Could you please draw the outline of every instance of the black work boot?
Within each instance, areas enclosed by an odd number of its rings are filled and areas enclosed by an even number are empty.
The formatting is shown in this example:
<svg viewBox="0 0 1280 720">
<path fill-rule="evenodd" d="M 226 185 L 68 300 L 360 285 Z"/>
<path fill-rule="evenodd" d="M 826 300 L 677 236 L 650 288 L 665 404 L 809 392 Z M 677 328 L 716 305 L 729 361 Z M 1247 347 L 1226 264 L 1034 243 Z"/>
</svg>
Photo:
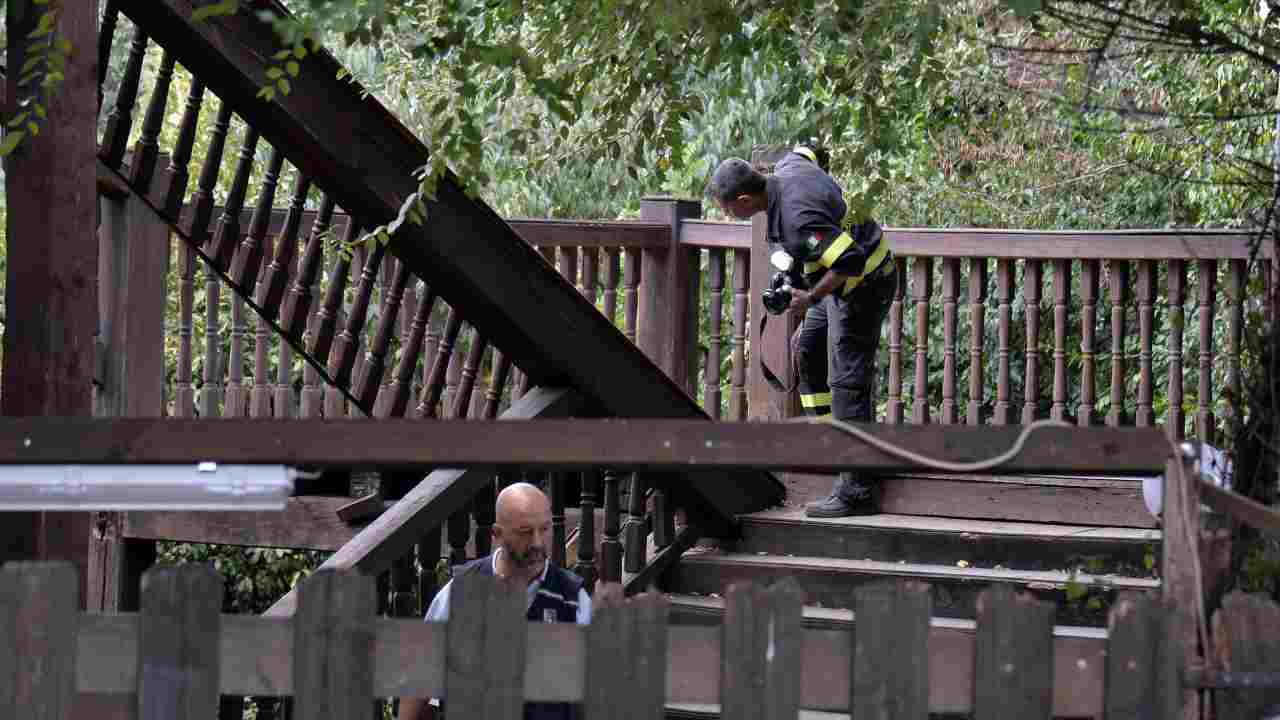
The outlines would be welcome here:
<svg viewBox="0 0 1280 720">
<path fill-rule="evenodd" d="M 871 515 L 880 513 L 878 491 L 878 483 L 864 479 L 851 472 L 842 472 L 838 477 L 830 495 L 826 499 L 806 505 L 805 512 L 807 517 L 826 518 Z"/>
</svg>

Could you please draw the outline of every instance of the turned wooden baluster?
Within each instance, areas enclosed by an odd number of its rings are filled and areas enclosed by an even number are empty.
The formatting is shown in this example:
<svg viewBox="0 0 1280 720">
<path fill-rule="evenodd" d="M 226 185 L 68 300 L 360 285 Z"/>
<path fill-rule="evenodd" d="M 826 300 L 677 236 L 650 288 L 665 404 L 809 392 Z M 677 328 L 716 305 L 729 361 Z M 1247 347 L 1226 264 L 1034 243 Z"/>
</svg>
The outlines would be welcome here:
<svg viewBox="0 0 1280 720">
<path fill-rule="evenodd" d="M 170 163 L 162 173 L 162 178 L 154 201 L 163 215 L 172 220 L 179 220 L 189 178 L 188 167 L 191 161 L 197 127 L 205 90 L 205 86 L 201 78 L 192 75 L 190 89 L 185 104 L 174 151 L 170 158 Z"/>
<path fill-rule="evenodd" d="M 624 272 L 624 335 L 634 343 L 636 339 L 637 297 L 637 289 L 640 281 L 641 263 L 641 256 L 639 248 L 627 248 Z"/>
<path fill-rule="evenodd" d="M 328 371 L 334 382 L 341 386 L 347 386 L 351 383 L 352 371 L 360 346 L 371 300 L 377 280 L 377 274 L 387 247 L 382 243 L 376 241 L 365 259 L 355 297 L 344 328 L 337 338 L 328 359 Z M 380 374 L 374 380 L 380 382 Z"/>
<path fill-rule="evenodd" d="M 471 340 L 467 355 L 461 369 L 459 383 L 453 402 L 452 418 L 464 418 L 468 416 L 476 381 L 483 359 L 488 347 L 488 341 L 474 329 L 471 333 Z"/>
<path fill-rule="evenodd" d="M 413 390 L 413 376 L 416 369 L 418 357 L 422 352 L 425 333 L 436 301 L 436 293 L 426 285 L 425 294 L 418 304 L 409 331 L 409 339 L 402 344 L 400 357 L 394 373 L 394 379 L 389 391 L 390 399 L 383 407 L 384 417 L 404 417 L 408 407 L 408 402 Z"/>
<path fill-rule="evenodd" d="M 1185 432 L 1185 415 L 1183 409 L 1183 331 L 1185 319 L 1186 273 L 1186 260 L 1175 259 L 1169 262 L 1167 280 L 1167 291 L 1169 319 L 1168 336 L 1169 361 L 1168 382 L 1168 430 L 1172 439 L 1181 440 Z"/>
<path fill-rule="evenodd" d="M 1081 348 L 1082 356 L 1081 379 L 1081 403 L 1077 420 L 1079 426 L 1093 426 L 1096 407 L 1096 363 L 1095 336 L 1097 321 L 1097 301 L 1099 289 L 1099 278 L 1100 262 L 1096 259 L 1084 259 L 1081 264 L 1081 298 L 1082 302 L 1081 323 Z"/>
<path fill-rule="evenodd" d="M 454 308 L 450 307 L 445 325 L 445 329 L 432 364 L 429 377 L 424 386 L 420 402 L 415 413 L 416 418 L 433 418 L 437 416 L 437 410 L 443 390 L 447 369 L 452 359 L 454 347 L 462 325 L 461 316 Z"/>
<path fill-rule="evenodd" d="M 927 423 L 929 419 L 928 378 L 928 344 L 930 328 L 929 321 L 929 302 L 932 290 L 932 259 L 927 257 L 916 257 L 912 265 L 912 294 L 916 307 L 916 327 L 913 399 L 913 422 L 919 424 Z"/>
<path fill-rule="evenodd" d="M 653 494 L 653 533 L 655 549 L 660 552 L 670 546 L 674 540 L 674 508 L 670 500 L 670 491 L 660 483 L 655 486 Z"/>
<path fill-rule="evenodd" d="M 1244 320 L 1244 296 L 1246 285 L 1247 261 L 1240 259 L 1232 259 L 1230 263 L 1228 290 L 1230 304 L 1229 325 L 1227 340 L 1227 348 L 1228 360 L 1225 416 L 1228 421 L 1227 428 L 1234 428 L 1233 423 L 1240 421 L 1242 403 L 1241 354 Z"/>
<path fill-rule="evenodd" d="M 308 351 L 316 359 L 325 359 L 329 358 L 339 314 L 349 276 L 352 259 L 350 248 L 359 236 L 360 228 L 354 218 L 350 218 L 344 235 L 343 250 L 339 251 L 329 278 L 323 303 L 317 314 L 316 332 Z"/>
<path fill-rule="evenodd" d="M 564 567 L 566 562 L 566 526 L 565 517 L 567 473 L 559 471 L 554 471 L 548 474 L 548 487 L 551 505 L 552 534 L 550 554 L 552 563 L 559 567 Z"/>
<path fill-rule="evenodd" d="M 450 548 L 450 563 L 455 566 L 467 561 L 466 546 L 471 534 L 470 519 L 472 501 L 468 500 L 466 504 L 451 515 L 447 522 L 447 537 Z"/>
<path fill-rule="evenodd" d="M 262 312 L 272 319 L 280 317 L 279 311 L 289 285 L 290 277 L 296 254 L 301 223 L 305 207 L 305 202 L 311 186 L 311 180 L 299 173 L 282 230 L 278 237 L 274 255 L 269 262 L 255 296 L 255 301 Z"/>
<path fill-rule="evenodd" d="M 394 617 L 409 618 L 419 618 L 424 610 L 419 607 L 417 593 L 417 574 L 415 570 L 415 559 L 414 554 L 411 550 L 396 560 L 391 570 L 391 588 L 390 615 Z"/>
<path fill-rule="evenodd" d="M 617 308 L 618 304 L 618 290 L 621 271 L 621 261 L 620 250 L 614 248 L 606 249 L 603 304 L 603 312 L 611 323 L 618 324 Z"/>
<path fill-rule="evenodd" d="M 1217 271 L 1217 261 L 1210 259 L 1203 259 L 1198 262 L 1199 366 L 1197 421 L 1197 436 L 1200 441 L 1212 444 L 1215 440 L 1216 421 L 1213 411 L 1213 388 L 1212 381 L 1214 368 L 1213 337 L 1213 324 L 1215 312 Z"/>
<path fill-rule="evenodd" d="M 229 274 L 232 282 L 246 291 L 257 283 L 264 257 L 268 254 L 266 243 L 266 238 L 273 210 L 275 194 L 284 159 L 283 153 L 274 146 L 271 150 L 267 169 L 264 175 L 251 219 L 249 231 L 232 258 Z"/>
<path fill-rule="evenodd" d="M 482 485 L 473 498 L 475 527 L 473 537 L 473 543 L 477 557 L 487 556 L 493 552 L 491 530 L 496 521 L 495 511 L 496 495 L 495 480 L 490 480 Z"/>
<path fill-rule="evenodd" d="M 598 576 L 595 557 L 595 511 L 600 480 L 599 472 L 593 470 L 582 471 L 580 502 L 580 521 L 577 538 L 577 562 L 573 570 L 584 580 L 584 587 L 590 594 L 593 590 Z"/>
<path fill-rule="evenodd" d="M 148 40 L 141 27 L 135 27 L 125 70 L 116 97 L 114 106 L 107 118 L 103 140 L 98 152 L 99 158 L 110 168 L 119 169 L 123 160 L 132 127 L 133 111 L 137 98 L 142 71 L 142 67 Z"/>
<path fill-rule="evenodd" d="M 905 276 L 906 260 L 900 257 L 895 259 L 895 273 L 897 282 L 889 314 L 889 338 L 888 342 L 889 360 L 889 381 L 886 420 L 887 424 L 900 424 L 904 421 L 903 384 L 903 326 L 906 280 Z"/>
<path fill-rule="evenodd" d="M 210 265 L 205 265 L 205 340 L 203 374 L 200 395 L 200 413 L 203 418 L 219 417 L 220 403 L 223 394 L 221 381 L 222 374 L 219 306 L 221 279 L 216 270 Z"/>
<path fill-rule="evenodd" d="M 162 58 L 143 124 L 140 137 L 135 147 L 130 167 L 130 183 L 136 191 L 149 196 L 159 151 L 159 138 L 163 125 L 168 97 L 175 66 L 175 58 L 166 50 L 162 53 Z"/>
<path fill-rule="evenodd" d="M 414 397 L 421 397 L 430 381 L 432 372 L 439 347 L 439 342 L 447 313 L 448 305 L 445 313 L 435 312 L 429 318 L 425 336 L 421 377 L 418 383 L 419 393 Z"/>
<path fill-rule="evenodd" d="M 628 515 L 623 531 L 625 539 L 625 561 L 624 570 L 629 573 L 639 572 L 646 563 L 647 549 L 646 545 L 647 539 L 645 524 L 646 496 L 645 479 L 641 473 L 635 471 L 631 476 L 627 507 Z"/>
<path fill-rule="evenodd" d="M 330 230 L 335 207 L 334 199 L 326 193 L 323 196 L 294 278 L 285 297 L 281 315 L 281 325 L 287 335 L 295 340 L 300 339 L 308 328 L 308 322 L 322 264 L 324 240 Z"/>
<path fill-rule="evenodd" d="M 100 109 L 103 101 L 103 90 L 110 61 L 111 49 L 118 22 L 119 10 L 117 0 L 107 0 L 105 6 L 98 36 L 98 68 L 97 91 L 97 104 Z"/>
<path fill-rule="evenodd" d="M 244 348 L 247 329 L 244 302 L 240 295 L 233 293 L 231 299 L 230 355 L 228 363 L 228 376 L 224 399 L 224 416 L 239 418 L 246 416 L 247 402 L 243 380 Z"/>
<path fill-rule="evenodd" d="M 510 358 L 502 353 L 495 350 L 493 362 L 492 374 L 489 387 L 486 391 L 482 418 L 491 419 L 498 417 L 501 407 L 502 399 L 509 378 L 512 365 Z"/>
<path fill-rule="evenodd" d="M 620 582 L 622 577 L 622 545 L 620 539 L 621 528 L 620 477 L 615 470 L 605 470 L 603 482 L 604 491 L 603 495 L 604 523 L 600 562 L 600 580 L 604 582 Z"/>
<path fill-rule="evenodd" d="M 578 286 L 578 248 L 575 246 L 560 246 L 556 248 L 556 265 L 561 275 L 572 285 Z M 582 292 L 580 286 L 578 291 Z"/>
<path fill-rule="evenodd" d="M 708 346 L 704 372 L 704 409 L 715 420 L 721 420 L 720 359 L 721 355 L 723 303 L 722 298 L 724 286 L 725 262 L 724 251 L 720 249 L 712 249 L 709 254 L 709 270 L 710 316 Z"/>
<path fill-rule="evenodd" d="M 464 345 L 469 347 L 469 340 L 473 338 L 475 333 L 473 328 L 468 328 L 462 344 L 455 345 L 449 364 L 446 370 L 444 387 L 440 399 L 440 405 L 444 412 L 449 412 L 454 406 L 454 402 L 461 375 L 463 361 L 462 352 Z"/>
<path fill-rule="evenodd" d="M 397 262 L 395 275 L 391 286 L 387 291 L 382 304 L 378 326 L 365 363 L 363 373 L 356 385 L 356 395 L 363 407 L 373 407 L 383 377 L 391 341 L 410 275 L 407 265 L 402 262 Z"/>
<path fill-rule="evenodd" d="M 1129 262 L 1112 260 L 1110 264 L 1109 288 L 1111 305 L 1111 380 L 1110 407 L 1106 421 L 1108 426 L 1117 427 L 1124 424 L 1127 379 L 1125 374 L 1126 362 L 1126 308 L 1129 280 Z"/>
<path fill-rule="evenodd" d="M 181 221 L 182 230 L 196 246 L 206 247 L 210 239 L 209 227 L 211 223 L 215 200 L 214 193 L 220 172 L 226 139 L 229 129 L 232 113 L 228 103 L 222 101 L 211 132 L 209 147 L 204 160 L 196 191 Z"/>
<path fill-rule="evenodd" d="M 591 304 L 598 307 L 599 299 L 599 277 L 600 261 L 599 248 L 589 248 L 585 247 L 581 249 L 582 257 L 582 291 Z"/>
<path fill-rule="evenodd" d="M 179 346 L 175 401 L 175 413 L 177 417 L 189 418 L 194 416 L 194 392 L 192 382 L 192 356 L 195 254 L 190 245 L 180 241 L 180 270 L 178 279 L 179 299 Z"/>
<path fill-rule="evenodd" d="M 421 536 L 416 545 L 416 552 L 420 566 L 418 592 L 423 608 L 429 607 L 438 589 L 436 575 L 436 566 L 442 557 L 441 528 L 437 526 L 426 532 Z"/>
<path fill-rule="evenodd" d="M 1028 424 L 1037 419 L 1039 400 L 1040 372 L 1039 351 L 1040 305 L 1043 276 L 1043 267 L 1040 260 L 1027 260 L 1024 266 L 1023 285 L 1025 328 L 1025 349 L 1024 400 L 1022 414 L 1022 424 Z"/>
<path fill-rule="evenodd" d="M 985 321 L 985 305 L 988 277 L 988 261 L 984 258 L 972 258 L 969 262 L 969 281 L 968 286 L 969 296 L 971 333 L 969 379 L 969 396 L 966 419 L 968 425 L 977 425 L 981 423 L 981 415 L 984 398 L 983 356 Z"/>
<path fill-rule="evenodd" d="M 259 134 L 253 126 L 248 126 L 245 131 L 236 169 L 219 224 L 218 229 L 205 253 L 217 262 L 219 268 L 226 270 L 239 240 L 241 233 L 240 219 L 246 196 Z"/>
<path fill-rule="evenodd" d="M 1154 324 L 1154 304 L 1157 287 L 1156 267 L 1154 261 L 1144 260 L 1138 264 L 1138 278 L 1139 346 L 1139 390 L 1135 416 L 1136 425 L 1146 427 L 1154 423 L 1153 405 L 1153 384 L 1152 351 Z"/>
<path fill-rule="evenodd" d="M 737 421 L 745 421 L 748 413 L 748 402 L 746 384 L 746 342 L 749 330 L 748 323 L 748 291 L 750 275 L 750 251 L 746 249 L 734 249 L 733 254 L 733 286 L 734 294 L 733 317 L 733 342 L 730 405 L 729 410 L 731 419 Z"/>
<path fill-rule="evenodd" d="M 1005 258 L 997 261 L 998 342 L 997 359 L 997 389 L 992 421 L 993 425 L 1007 425 L 1013 422 L 1010 380 L 1011 331 L 1012 309 L 1011 305 L 1014 271 L 1014 260 Z"/>
<path fill-rule="evenodd" d="M 1054 261 L 1054 345 L 1053 358 L 1054 362 L 1053 395 L 1050 417 L 1055 420 L 1064 420 L 1066 416 L 1067 382 L 1066 347 L 1068 313 L 1071 291 L 1071 260 L 1059 259 Z"/>
<path fill-rule="evenodd" d="M 267 321 L 261 315 L 257 315 L 255 336 L 254 375 L 252 391 L 250 397 L 250 416 L 254 418 L 265 418 L 271 416 L 271 387 L 269 383 L 270 370 L 268 366 L 268 359 L 272 341 L 272 335 Z M 271 253 L 270 240 L 263 238 L 265 245 L 259 255 L 259 261 L 263 257 L 262 253 Z"/>
<path fill-rule="evenodd" d="M 954 424 L 957 420 L 956 387 L 956 339 L 957 305 L 959 286 L 959 260 L 955 258 L 944 258 L 942 262 L 943 329 L 944 335 L 943 356 L 944 360 L 942 398 L 940 420 L 941 424 Z"/>
</svg>

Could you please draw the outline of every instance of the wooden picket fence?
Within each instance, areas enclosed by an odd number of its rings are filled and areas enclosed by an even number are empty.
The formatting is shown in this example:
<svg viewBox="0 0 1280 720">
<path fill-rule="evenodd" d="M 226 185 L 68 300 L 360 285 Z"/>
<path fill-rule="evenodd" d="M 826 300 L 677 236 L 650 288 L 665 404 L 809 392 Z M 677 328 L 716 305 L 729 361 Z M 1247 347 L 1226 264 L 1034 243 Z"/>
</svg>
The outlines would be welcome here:
<svg viewBox="0 0 1280 720">
<path fill-rule="evenodd" d="M 374 579 L 357 573 L 320 571 L 303 582 L 293 619 L 219 614 L 223 580 L 209 565 L 154 567 L 143 578 L 140 613 L 102 614 L 79 612 L 76 572 L 67 564 L 11 563 L 0 570 L 0 643 L 14 651 L 0 654 L 0 716 L 11 718 L 67 718 L 79 692 L 120 696 L 125 717 L 214 719 L 220 694 L 294 696 L 294 718 L 368 719 L 375 696 L 445 696 L 451 717 L 515 720 L 525 701 L 578 702 L 586 718 L 660 718 L 670 703 L 719 709 L 724 718 L 796 718 L 799 707 L 851 713 L 858 718 L 925 718 L 931 713 L 967 713 L 976 718 L 1176 717 L 1186 692 L 1181 650 L 1164 630 L 1169 607 L 1154 595 L 1123 595 L 1113 612 L 1110 630 L 1075 635 L 1053 624 L 1055 607 L 1001 584 L 982 594 L 974 627 L 932 618 L 930 587 L 923 583 L 901 580 L 867 584 L 854 593 L 855 631 L 803 626 L 800 588 L 788 579 L 768 589 L 747 583 L 730 588 L 722 627 L 667 625 L 667 602 L 662 595 L 643 594 L 625 600 L 616 584 L 597 589 L 591 625 L 525 623 L 525 592 L 493 577 L 461 576 L 454 587 L 448 624 L 376 617 Z M 1221 647 L 1235 671 L 1266 670 L 1267 649 L 1250 636 L 1280 627 L 1280 606 L 1257 597 L 1230 596 L 1215 618 Z M 1268 690 L 1234 691 L 1219 717 L 1256 718 Z"/>
</svg>

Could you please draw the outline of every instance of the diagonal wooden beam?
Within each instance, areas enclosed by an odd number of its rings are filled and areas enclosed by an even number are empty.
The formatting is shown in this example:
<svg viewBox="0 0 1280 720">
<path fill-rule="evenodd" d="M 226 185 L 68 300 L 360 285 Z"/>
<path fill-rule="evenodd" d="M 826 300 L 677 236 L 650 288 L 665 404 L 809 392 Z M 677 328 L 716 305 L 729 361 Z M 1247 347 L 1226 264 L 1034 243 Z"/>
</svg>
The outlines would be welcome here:
<svg viewBox="0 0 1280 720">
<path fill-rule="evenodd" d="M 466 320 L 524 371 L 533 385 L 573 388 L 587 400 L 592 413 L 624 417 L 709 419 L 695 402 L 486 204 L 468 195 L 452 178 L 445 178 L 428 206 L 428 219 L 424 227 L 406 223 L 387 249 L 466 316 Z M 338 80 L 339 63 L 322 48 L 308 55 L 290 93 L 267 103 L 257 96 L 273 56 L 280 48 L 272 26 L 258 18 L 256 9 L 243 8 L 235 14 L 192 23 L 196 0 L 119 0 L 120 10 L 207 86 L 342 207 L 367 226 L 391 221 L 418 187 L 414 172 L 429 162 L 429 150 L 371 95 L 349 79 Z M 709 522 L 729 522 L 734 512 L 764 508 L 783 494 L 782 484 L 765 472 L 743 471 L 728 477 L 689 477 L 689 485 L 699 504 L 713 509 Z M 273 12 L 287 12 L 278 3 Z"/>
<path fill-rule="evenodd" d="M 424 533 L 439 526 L 471 499 L 485 482 L 493 482 L 493 472 L 481 470 L 440 469 L 432 472 L 400 500 L 361 531 L 323 564 L 322 568 L 357 569 L 368 575 L 376 575 L 390 568 L 395 561 L 409 552 Z M 503 420 L 527 420 L 550 417 L 566 417 L 581 411 L 585 404 L 581 395 L 570 389 L 535 388 L 513 404 L 502 416 Z M 291 616 L 296 608 L 296 589 L 275 603 L 265 614 L 269 616 Z"/>
</svg>

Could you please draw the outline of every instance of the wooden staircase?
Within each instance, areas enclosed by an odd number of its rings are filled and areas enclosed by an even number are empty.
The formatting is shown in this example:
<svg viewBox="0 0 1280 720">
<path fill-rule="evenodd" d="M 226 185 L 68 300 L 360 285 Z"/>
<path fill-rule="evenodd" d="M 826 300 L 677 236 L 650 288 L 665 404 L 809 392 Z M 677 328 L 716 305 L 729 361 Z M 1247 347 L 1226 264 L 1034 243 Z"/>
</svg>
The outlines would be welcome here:
<svg viewBox="0 0 1280 720">
<path fill-rule="evenodd" d="M 672 623 L 688 625 L 719 625 L 724 614 L 724 595 L 731 583 L 748 580 L 767 584 L 794 577 L 805 595 L 804 627 L 846 631 L 857 626 L 852 610 L 853 590 L 861 584 L 889 578 L 911 578 L 930 584 L 933 592 L 934 633 L 973 633 L 977 594 L 992 584 L 1006 584 L 1058 605 L 1054 642 L 1080 648 L 1082 660 L 1105 647 L 1107 613 L 1120 590 L 1147 591 L 1160 587 L 1152 569 L 1159 565 L 1161 535 L 1142 503 L 1140 480 L 1129 478 L 1014 478 L 907 475 L 885 478 L 886 513 L 868 517 L 817 519 L 804 517 L 803 503 L 826 495 L 832 484 L 831 476 L 783 474 L 789 493 L 787 505 L 741 516 L 741 535 L 730 543 L 686 555 L 663 579 L 672 604 Z M 709 718 L 719 716 L 718 705 L 671 704 L 666 710 L 669 718 Z M 1093 716 L 1098 709 L 1074 705 L 1072 697 L 1055 698 L 1055 714 Z M 801 714 L 810 719 L 849 717 L 814 711 Z M 1043 502 L 1042 493 L 1059 500 L 1054 506 Z M 960 697 L 969 689 L 955 688 Z M 939 510 L 942 498 L 949 510 Z"/>
</svg>

